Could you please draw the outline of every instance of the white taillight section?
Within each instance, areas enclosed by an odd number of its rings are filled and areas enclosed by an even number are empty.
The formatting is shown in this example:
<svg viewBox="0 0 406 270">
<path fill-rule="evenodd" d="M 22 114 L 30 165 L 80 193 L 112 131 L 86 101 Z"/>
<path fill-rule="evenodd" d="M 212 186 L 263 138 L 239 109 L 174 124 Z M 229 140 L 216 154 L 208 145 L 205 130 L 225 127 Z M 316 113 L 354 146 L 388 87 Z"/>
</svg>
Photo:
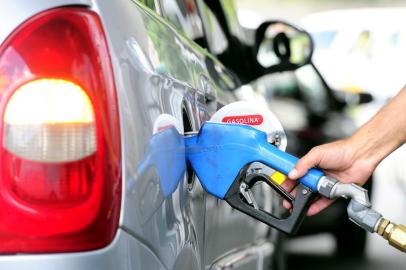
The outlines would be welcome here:
<svg viewBox="0 0 406 270">
<path fill-rule="evenodd" d="M 72 82 L 60 79 L 45 78 L 26 83 L 14 92 L 7 105 L 4 116 L 5 130 L 3 140 L 3 146 L 13 154 L 24 159 L 41 162 L 69 162 L 79 160 L 91 155 L 96 152 L 96 131 L 93 107 L 90 99 L 84 90 L 78 85 Z"/>
</svg>

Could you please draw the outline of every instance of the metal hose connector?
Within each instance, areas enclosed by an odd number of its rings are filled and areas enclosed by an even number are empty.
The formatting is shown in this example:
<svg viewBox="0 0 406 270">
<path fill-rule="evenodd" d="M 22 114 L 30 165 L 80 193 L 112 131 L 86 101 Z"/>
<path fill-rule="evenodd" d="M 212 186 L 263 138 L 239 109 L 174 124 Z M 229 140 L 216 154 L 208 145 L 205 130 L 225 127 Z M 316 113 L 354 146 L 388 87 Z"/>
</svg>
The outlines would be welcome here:
<svg viewBox="0 0 406 270">
<path fill-rule="evenodd" d="M 372 233 L 376 232 L 379 235 L 388 240 L 389 244 L 401 251 L 406 253 L 406 226 L 393 223 L 387 219 L 383 218 L 380 213 L 371 208 L 371 204 L 368 195 L 367 190 L 355 184 L 348 184 L 342 183 L 332 177 L 324 176 L 319 180 L 318 189 L 320 194 L 328 198 L 333 199 L 341 197 L 351 199 L 347 208 L 347 212 L 350 219 L 352 221 L 362 228 Z"/>
<path fill-rule="evenodd" d="M 347 208 L 347 212 L 350 220 L 362 228 L 372 233 L 374 232 L 376 227 L 382 216 L 380 213 L 371 208 L 371 204 L 369 198 L 367 190 L 355 184 L 348 183 L 344 183 L 340 182 L 334 178 L 327 176 L 325 176 L 320 179 L 319 183 L 318 188 L 320 194 L 331 199 L 342 198 L 346 198 L 351 200 Z"/>
<path fill-rule="evenodd" d="M 376 229 L 376 233 L 380 235 L 389 242 L 390 245 L 403 252 L 406 252 L 406 226 L 399 224 L 392 223 L 389 219 L 382 218 L 379 223 Z"/>
</svg>

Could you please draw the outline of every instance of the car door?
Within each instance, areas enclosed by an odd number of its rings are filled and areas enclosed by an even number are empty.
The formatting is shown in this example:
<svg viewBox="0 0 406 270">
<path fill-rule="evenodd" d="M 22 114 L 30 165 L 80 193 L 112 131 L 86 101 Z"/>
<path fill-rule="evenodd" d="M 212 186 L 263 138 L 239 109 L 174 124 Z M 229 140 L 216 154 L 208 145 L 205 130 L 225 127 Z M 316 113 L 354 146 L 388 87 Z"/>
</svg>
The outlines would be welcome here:
<svg viewBox="0 0 406 270">
<path fill-rule="evenodd" d="M 97 4 L 105 23 L 112 54 L 119 99 L 123 142 L 123 202 L 120 227 L 140 242 L 150 251 L 161 264 L 164 269 L 203 269 L 204 246 L 205 206 L 206 195 L 199 182 L 195 180 L 190 170 L 182 175 L 179 181 L 169 193 L 163 189 L 171 175 L 163 174 L 154 166 L 140 166 L 150 161 L 157 135 L 154 131 L 166 127 L 159 121 L 166 117 L 172 119 L 170 124 L 179 128 L 177 132 L 197 131 L 202 123 L 210 116 L 205 105 L 205 93 L 201 86 L 201 76 L 211 77 L 206 70 L 206 54 L 180 32 L 177 28 L 162 17 L 159 1 L 144 3 L 129 0 L 101 1 Z M 139 265 L 139 269 L 151 269 L 149 264 L 141 264 L 143 258 L 135 251 L 125 256 L 135 265 Z M 165 151 L 165 141 L 155 147 L 159 157 L 159 150 Z M 180 15 L 184 14 L 175 6 L 171 6 Z"/>
</svg>

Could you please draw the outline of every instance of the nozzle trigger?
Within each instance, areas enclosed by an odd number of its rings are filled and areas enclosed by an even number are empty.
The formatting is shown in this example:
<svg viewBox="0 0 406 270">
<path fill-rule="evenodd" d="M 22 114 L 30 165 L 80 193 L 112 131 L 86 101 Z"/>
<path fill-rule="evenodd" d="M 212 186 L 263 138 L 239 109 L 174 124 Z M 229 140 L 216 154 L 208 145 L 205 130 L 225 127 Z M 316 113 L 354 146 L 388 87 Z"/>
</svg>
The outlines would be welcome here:
<svg viewBox="0 0 406 270">
<path fill-rule="evenodd" d="M 300 226 L 311 203 L 315 196 L 311 189 L 300 183 L 297 187 L 297 195 L 294 197 L 280 186 L 270 180 L 266 174 L 258 173 L 246 174 L 246 169 L 243 169 L 233 183 L 226 195 L 225 199 L 230 206 L 264 223 L 288 234 L 295 234 Z M 257 182 L 264 182 L 284 198 L 292 204 L 292 210 L 290 214 L 287 218 L 279 218 L 274 215 L 259 208 L 252 194 L 251 189 Z"/>
</svg>

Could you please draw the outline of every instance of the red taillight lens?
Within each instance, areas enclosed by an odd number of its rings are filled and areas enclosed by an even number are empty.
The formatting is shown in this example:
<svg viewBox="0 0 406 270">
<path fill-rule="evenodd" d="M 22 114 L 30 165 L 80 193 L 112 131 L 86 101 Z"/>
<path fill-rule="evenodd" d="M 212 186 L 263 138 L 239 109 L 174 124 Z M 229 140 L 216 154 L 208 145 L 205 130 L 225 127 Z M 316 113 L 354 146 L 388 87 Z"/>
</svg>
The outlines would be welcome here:
<svg viewBox="0 0 406 270">
<path fill-rule="evenodd" d="M 0 253 L 61 252 L 88 250 L 103 247 L 112 240 L 117 230 L 121 198 L 121 167 L 120 133 L 117 102 L 112 70 L 106 41 L 98 15 L 84 8 L 61 8 L 44 12 L 30 19 L 17 29 L 0 47 L 0 163 Z"/>
</svg>

